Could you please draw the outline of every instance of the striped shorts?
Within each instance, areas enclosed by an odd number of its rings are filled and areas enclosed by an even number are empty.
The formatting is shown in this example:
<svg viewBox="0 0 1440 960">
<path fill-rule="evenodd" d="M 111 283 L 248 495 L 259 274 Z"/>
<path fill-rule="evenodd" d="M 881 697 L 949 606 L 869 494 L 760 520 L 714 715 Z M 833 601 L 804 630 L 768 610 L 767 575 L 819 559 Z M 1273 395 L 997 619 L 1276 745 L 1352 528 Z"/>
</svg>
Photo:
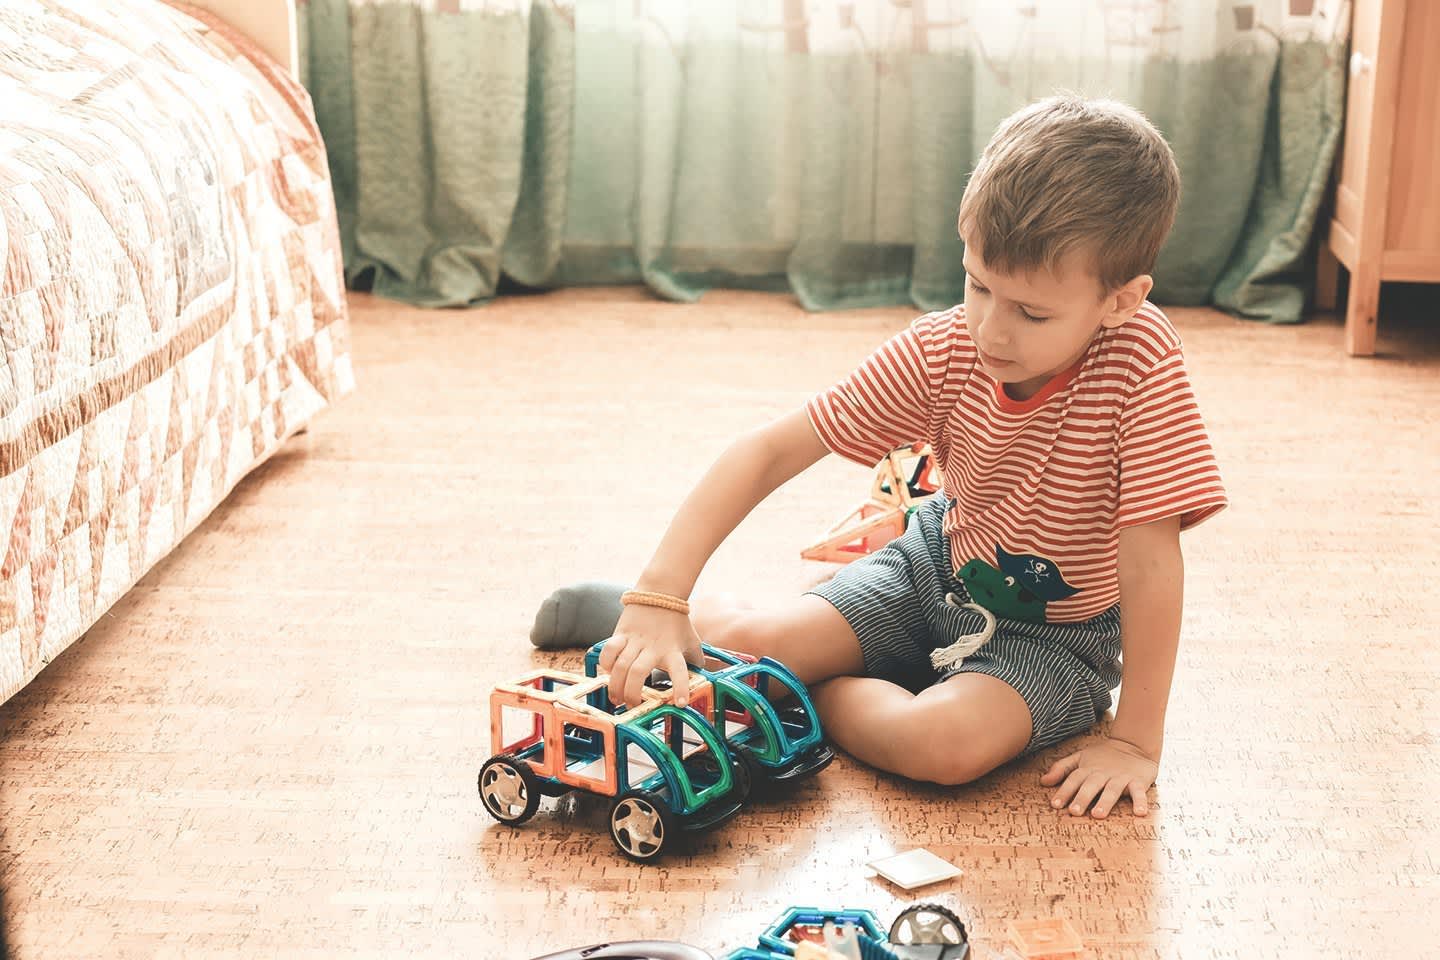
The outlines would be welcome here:
<svg viewBox="0 0 1440 960">
<path fill-rule="evenodd" d="M 882 549 L 842 568 L 833 578 L 808 592 L 829 600 L 846 619 L 860 642 L 867 674 L 899 684 L 915 692 L 962 672 L 985 673 L 1006 682 L 1022 696 L 1032 715 L 1032 736 L 1023 753 L 1028 755 L 1092 727 L 1111 706 L 1111 692 L 1120 682 L 1120 613 L 1118 604 L 1087 621 L 1049 624 L 998 618 L 993 637 L 959 664 L 938 673 L 930 664 L 930 651 L 951 644 L 957 637 L 982 631 L 986 622 L 982 614 L 946 603 L 947 591 L 966 603 L 972 598 L 955 574 L 942 522 L 950 504 L 938 497 L 920 505 L 903 535 Z"/>
</svg>

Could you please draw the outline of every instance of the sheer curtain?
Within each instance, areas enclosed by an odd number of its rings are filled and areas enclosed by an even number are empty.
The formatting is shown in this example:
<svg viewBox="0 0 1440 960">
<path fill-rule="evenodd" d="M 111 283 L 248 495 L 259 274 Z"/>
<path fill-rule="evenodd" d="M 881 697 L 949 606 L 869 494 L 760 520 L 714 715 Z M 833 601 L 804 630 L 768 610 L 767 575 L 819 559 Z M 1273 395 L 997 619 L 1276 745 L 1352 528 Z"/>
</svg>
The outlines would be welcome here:
<svg viewBox="0 0 1440 960">
<path fill-rule="evenodd" d="M 468 305 L 492 297 L 503 278 L 525 286 L 643 282 L 664 298 L 693 299 L 711 285 L 788 289 L 812 309 L 910 302 L 931 309 L 960 299 L 963 277 L 954 217 L 968 173 L 997 122 L 1017 107 L 1058 90 L 1116 97 L 1143 109 L 1167 135 L 1179 160 L 1185 188 L 1179 219 L 1157 269 L 1157 301 L 1178 304 L 1209 303 L 1273 322 L 1300 319 L 1307 245 L 1333 157 L 1342 116 L 1348 3 L 1317 0 L 1224 3 L 1166 0 L 484 0 L 302 0 L 302 64 L 332 156 L 349 278 L 389 297 L 432 305 Z"/>
</svg>

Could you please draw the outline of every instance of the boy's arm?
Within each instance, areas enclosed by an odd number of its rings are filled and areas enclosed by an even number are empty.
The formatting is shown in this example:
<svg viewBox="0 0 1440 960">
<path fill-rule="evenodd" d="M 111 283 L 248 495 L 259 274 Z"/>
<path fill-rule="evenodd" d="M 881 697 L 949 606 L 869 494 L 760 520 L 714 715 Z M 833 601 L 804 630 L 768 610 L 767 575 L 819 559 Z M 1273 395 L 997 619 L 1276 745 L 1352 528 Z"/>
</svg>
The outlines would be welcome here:
<svg viewBox="0 0 1440 960">
<path fill-rule="evenodd" d="M 1183 601 L 1183 560 L 1179 542 L 1179 516 L 1128 528 L 1120 531 L 1118 564 L 1120 581 L 1123 661 L 1120 699 L 1109 737 L 1132 744 L 1158 764 L 1163 746 L 1163 728 L 1178 647 Z"/>
<path fill-rule="evenodd" d="M 803 407 L 739 438 L 722 453 L 683 502 L 635 587 L 687 599 L 708 559 L 731 532 L 769 494 L 827 454 Z M 608 643 L 599 666 L 610 673 L 610 697 L 617 702 L 639 704 L 642 685 L 656 666 L 667 671 L 673 681 L 675 703 L 688 703 L 688 674 L 684 657 L 698 655 L 698 640 L 687 616 L 669 610 L 639 605 L 625 607 L 615 631 L 616 642 Z"/>
<path fill-rule="evenodd" d="M 1120 532 L 1118 561 L 1121 601 L 1123 667 L 1121 692 L 1115 720 L 1107 738 L 1058 760 L 1042 778 L 1042 785 L 1059 785 L 1051 803 L 1058 808 L 1070 803 L 1070 814 L 1078 815 L 1088 811 L 1102 819 L 1125 793 L 1129 792 L 1136 815 L 1148 813 L 1147 791 L 1155 779 L 1163 746 L 1163 728 L 1178 647 L 1183 599 L 1183 560 L 1179 543 L 1180 516 L 1125 528 Z"/>
<path fill-rule="evenodd" d="M 638 581 L 635 587 L 687 598 L 710 556 L 747 515 L 772 492 L 829 453 L 811 424 L 803 407 L 737 439 L 719 457 L 684 501 Z"/>
</svg>

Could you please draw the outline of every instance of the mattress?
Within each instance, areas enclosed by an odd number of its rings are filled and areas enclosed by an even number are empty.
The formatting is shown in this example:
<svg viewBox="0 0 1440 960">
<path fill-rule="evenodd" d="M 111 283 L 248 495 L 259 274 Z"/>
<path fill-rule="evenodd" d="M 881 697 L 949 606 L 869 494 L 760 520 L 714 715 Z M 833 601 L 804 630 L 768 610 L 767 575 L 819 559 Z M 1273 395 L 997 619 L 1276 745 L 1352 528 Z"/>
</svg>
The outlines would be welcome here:
<svg viewBox="0 0 1440 960">
<path fill-rule="evenodd" d="M 8 0 L 0 6 L 0 313 L 0 701 L 12 695 L 81 634 L 218 504 L 237 482 L 315 414 L 353 388 L 340 250 L 325 150 L 304 89 L 244 38 L 201 12 L 150 0 Z"/>
</svg>

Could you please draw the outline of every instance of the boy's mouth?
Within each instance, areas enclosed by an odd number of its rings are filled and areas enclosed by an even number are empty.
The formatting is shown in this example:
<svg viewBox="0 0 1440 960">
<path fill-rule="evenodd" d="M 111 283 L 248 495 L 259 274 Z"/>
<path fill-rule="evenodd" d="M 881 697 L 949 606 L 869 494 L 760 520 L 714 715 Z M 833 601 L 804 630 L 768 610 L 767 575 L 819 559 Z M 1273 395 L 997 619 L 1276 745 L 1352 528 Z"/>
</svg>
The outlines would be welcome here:
<svg viewBox="0 0 1440 960">
<path fill-rule="evenodd" d="M 987 366 L 996 367 L 1002 367 L 1012 365 L 1013 361 L 1001 359 L 990 354 L 977 346 L 977 350 L 981 359 Z"/>
</svg>

